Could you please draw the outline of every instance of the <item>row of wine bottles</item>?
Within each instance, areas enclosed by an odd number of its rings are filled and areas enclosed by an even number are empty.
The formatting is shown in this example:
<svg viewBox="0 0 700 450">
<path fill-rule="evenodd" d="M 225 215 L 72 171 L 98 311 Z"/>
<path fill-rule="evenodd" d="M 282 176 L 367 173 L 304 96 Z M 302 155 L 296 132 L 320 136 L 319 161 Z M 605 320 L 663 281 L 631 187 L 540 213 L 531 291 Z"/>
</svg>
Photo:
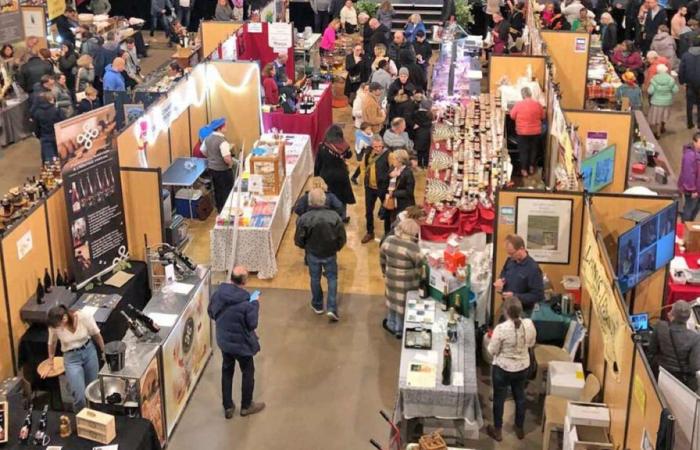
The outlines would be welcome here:
<svg viewBox="0 0 700 450">
<path fill-rule="evenodd" d="M 142 311 L 132 305 L 128 304 L 127 308 L 134 317 L 133 318 L 123 310 L 119 312 L 124 316 L 129 328 L 137 338 L 141 338 L 146 335 L 148 331 L 155 333 L 159 332 L 160 328 L 153 319 L 148 316 Z"/>
<path fill-rule="evenodd" d="M 74 277 L 70 276 L 67 270 L 57 269 L 55 280 L 51 275 L 47 267 L 45 269 L 43 283 L 41 278 L 37 279 L 36 298 L 37 304 L 43 304 L 45 294 L 50 293 L 53 286 L 70 288 L 73 292 L 77 291 L 76 281 Z"/>
<path fill-rule="evenodd" d="M 73 212 L 78 213 L 84 208 L 89 207 L 102 202 L 104 198 L 108 197 L 114 193 L 114 176 L 112 170 L 104 167 L 101 171 L 96 168 L 95 173 L 96 182 L 93 187 L 93 179 L 91 173 L 87 173 L 85 177 L 71 183 L 71 203 Z M 102 176 L 99 175 L 102 171 Z"/>
<path fill-rule="evenodd" d="M 45 439 L 48 421 L 48 405 L 45 405 L 42 412 L 38 428 L 33 437 L 33 445 L 37 445 L 41 446 L 46 445 Z M 28 412 L 20 429 L 19 436 L 20 443 L 27 444 L 32 436 L 32 431 L 33 421 L 32 417 L 33 413 L 33 405 L 30 405 Z"/>
</svg>

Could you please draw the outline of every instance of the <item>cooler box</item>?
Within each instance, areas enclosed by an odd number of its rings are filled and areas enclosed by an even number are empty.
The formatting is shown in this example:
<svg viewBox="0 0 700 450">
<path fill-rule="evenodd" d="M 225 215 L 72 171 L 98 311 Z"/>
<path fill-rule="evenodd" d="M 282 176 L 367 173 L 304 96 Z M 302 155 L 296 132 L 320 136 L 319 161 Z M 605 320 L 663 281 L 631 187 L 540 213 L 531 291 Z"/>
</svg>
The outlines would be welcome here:
<svg viewBox="0 0 700 450">
<path fill-rule="evenodd" d="M 202 198 L 202 194 L 201 190 L 195 189 L 179 189 L 175 195 L 175 207 L 176 213 L 186 218 L 196 218 L 198 205 Z"/>
<path fill-rule="evenodd" d="M 585 377 L 582 364 L 562 361 L 551 361 L 548 365 L 547 394 L 563 397 L 571 400 L 578 401 L 583 391 L 585 383 Z"/>
</svg>

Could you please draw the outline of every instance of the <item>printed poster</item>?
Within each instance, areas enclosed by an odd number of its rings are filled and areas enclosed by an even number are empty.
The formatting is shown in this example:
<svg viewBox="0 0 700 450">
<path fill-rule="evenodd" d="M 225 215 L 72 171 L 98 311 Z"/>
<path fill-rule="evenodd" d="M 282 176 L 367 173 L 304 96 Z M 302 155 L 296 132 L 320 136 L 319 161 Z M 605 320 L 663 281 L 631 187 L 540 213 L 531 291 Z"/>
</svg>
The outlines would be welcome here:
<svg viewBox="0 0 700 450">
<path fill-rule="evenodd" d="M 161 383 L 157 353 L 150 362 L 145 374 L 142 378 L 140 384 L 141 412 L 141 417 L 145 419 L 150 420 L 153 424 L 162 447 L 165 447 L 166 437 L 165 423 L 163 415 L 163 407 Z"/>
<path fill-rule="evenodd" d="M 52 20 L 57 17 L 61 15 L 65 12 L 66 6 L 66 0 L 46 0 L 48 15 L 49 20 Z"/>
<path fill-rule="evenodd" d="M 586 157 L 590 157 L 608 146 L 608 135 L 607 131 L 588 131 L 586 137 Z"/>
<path fill-rule="evenodd" d="M 516 234 L 522 237 L 525 241 L 528 252 L 538 263 L 562 264 L 569 264 L 571 229 L 571 222 L 573 202 L 571 199 L 561 199 L 525 198 L 521 197 L 517 199 L 516 212 Z"/>
<path fill-rule="evenodd" d="M 46 22 L 44 16 L 44 11 L 42 7 L 23 7 L 21 12 L 24 31 L 24 35 L 27 36 L 46 37 L 47 32 L 46 29 Z"/>
<path fill-rule="evenodd" d="M 22 20 L 22 13 L 18 11 L 4 12 L 0 13 L 0 42 L 7 43 L 17 42 L 24 39 L 24 34 Z M 0 0 L 1 4 L 2 0 Z"/>
</svg>

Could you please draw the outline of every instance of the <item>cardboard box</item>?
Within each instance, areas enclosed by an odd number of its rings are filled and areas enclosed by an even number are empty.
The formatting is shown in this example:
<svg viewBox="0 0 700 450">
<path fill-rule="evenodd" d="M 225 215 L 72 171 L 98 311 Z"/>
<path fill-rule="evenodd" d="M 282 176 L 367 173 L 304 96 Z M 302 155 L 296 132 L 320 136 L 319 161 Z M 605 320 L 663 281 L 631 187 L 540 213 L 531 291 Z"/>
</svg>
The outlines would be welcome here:
<svg viewBox="0 0 700 450">
<path fill-rule="evenodd" d="M 684 237 L 683 235 L 685 246 L 686 252 L 700 252 L 700 222 L 686 222 L 685 224 Z"/>
<path fill-rule="evenodd" d="M 590 426 L 609 427 L 610 423 L 610 413 L 609 409 L 605 404 L 580 402 L 572 401 L 568 403 L 567 410 L 567 418 L 570 419 L 572 425 L 581 425 Z"/>
<path fill-rule="evenodd" d="M 575 363 L 563 361 L 551 361 L 548 366 L 547 393 L 553 395 L 566 398 L 575 401 L 580 399 L 585 383 L 585 377 L 581 363 Z"/>
</svg>

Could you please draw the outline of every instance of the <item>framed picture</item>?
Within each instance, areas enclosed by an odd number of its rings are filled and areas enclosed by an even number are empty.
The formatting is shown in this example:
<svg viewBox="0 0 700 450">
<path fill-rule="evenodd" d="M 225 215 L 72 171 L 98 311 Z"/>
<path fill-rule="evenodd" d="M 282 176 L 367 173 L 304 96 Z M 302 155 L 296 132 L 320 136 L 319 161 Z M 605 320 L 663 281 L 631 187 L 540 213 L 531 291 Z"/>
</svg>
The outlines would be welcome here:
<svg viewBox="0 0 700 450">
<path fill-rule="evenodd" d="M 540 263 L 555 264 L 570 264 L 570 255 L 571 232 L 573 209 L 573 199 L 536 198 L 528 197 L 518 197 L 516 205 L 516 233 L 524 239 L 528 251 L 531 257 Z"/>
<path fill-rule="evenodd" d="M 614 178 L 615 144 L 597 152 L 584 160 L 581 165 L 581 174 L 583 178 L 584 188 L 587 192 L 597 192 L 613 182 Z"/>
<path fill-rule="evenodd" d="M 145 108 L 142 102 L 137 104 L 124 104 L 123 106 L 124 110 L 125 126 L 127 126 L 132 123 L 139 118 L 145 113 Z"/>
<path fill-rule="evenodd" d="M 47 34 L 47 29 L 45 17 L 45 12 L 43 6 L 23 6 L 21 10 L 22 16 L 22 21 L 24 30 L 24 34 L 26 37 L 33 36 L 45 38 Z"/>
</svg>

